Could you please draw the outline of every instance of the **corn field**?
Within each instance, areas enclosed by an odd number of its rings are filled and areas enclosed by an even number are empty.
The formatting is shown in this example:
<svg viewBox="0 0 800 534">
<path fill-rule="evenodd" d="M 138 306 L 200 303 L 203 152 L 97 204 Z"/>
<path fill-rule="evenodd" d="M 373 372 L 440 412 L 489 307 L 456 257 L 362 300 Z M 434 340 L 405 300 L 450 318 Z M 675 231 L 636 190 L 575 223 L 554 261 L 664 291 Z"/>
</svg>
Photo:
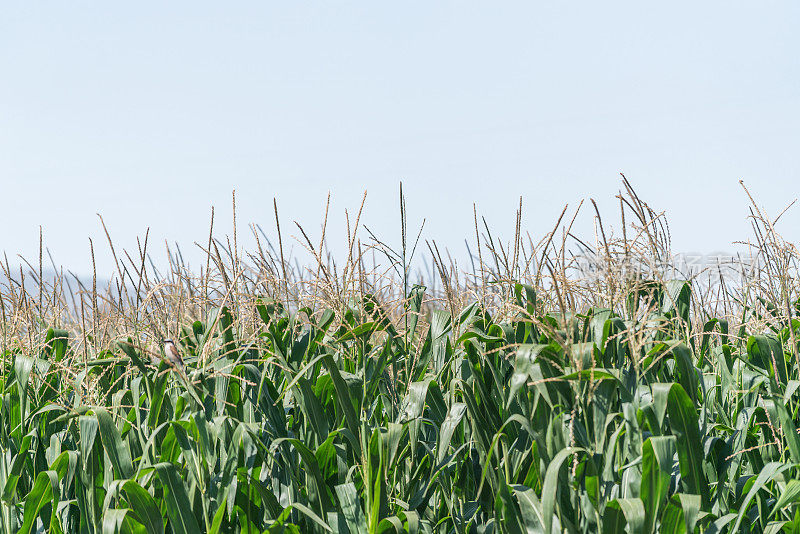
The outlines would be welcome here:
<svg viewBox="0 0 800 534">
<path fill-rule="evenodd" d="M 664 267 L 671 251 L 666 219 L 643 202 L 624 179 L 617 228 L 605 223 L 594 206 L 595 238 L 581 240 L 571 234 L 580 207 L 564 213 L 538 242 L 517 225 L 512 239 L 503 243 L 476 214 L 471 269 L 462 271 L 439 247 L 408 232 L 401 193 L 401 241 L 396 251 L 348 217 L 347 260 L 337 264 L 325 250 L 325 227 L 313 240 L 302 227 L 300 241 L 316 261 L 302 269 L 286 257 L 276 204 L 276 232 L 255 232 L 258 250 L 242 255 L 235 240 L 215 238 L 212 224 L 204 249 L 207 264 L 195 273 L 174 253 L 164 273 L 149 264 L 147 236 L 134 253 L 116 250 L 108 231 L 108 246 L 118 271 L 106 287 L 60 273 L 46 280 L 41 259 L 16 272 L 6 259 L 2 289 L 2 366 L 0 380 L 0 531 L 7 533 L 379 533 L 730 532 L 800 532 L 800 295 L 794 246 L 779 237 L 774 222 L 753 204 L 753 237 L 747 244 L 755 261 L 734 280 L 712 270 L 683 273 Z M 601 266 L 596 276 L 583 276 L 572 253 L 576 240 Z M 159 341 L 172 337 L 183 354 L 184 368 L 167 362 Z M 428 276 L 413 269 L 414 251 L 425 248 L 431 270 Z"/>
</svg>

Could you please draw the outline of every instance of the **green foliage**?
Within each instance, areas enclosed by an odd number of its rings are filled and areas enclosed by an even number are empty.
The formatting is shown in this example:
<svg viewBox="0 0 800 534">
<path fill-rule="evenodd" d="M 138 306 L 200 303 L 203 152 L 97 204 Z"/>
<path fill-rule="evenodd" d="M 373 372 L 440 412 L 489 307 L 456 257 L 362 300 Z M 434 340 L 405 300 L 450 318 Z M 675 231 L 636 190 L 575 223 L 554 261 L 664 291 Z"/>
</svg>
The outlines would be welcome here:
<svg viewBox="0 0 800 534">
<path fill-rule="evenodd" d="M 186 370 L 155 364 L 136 338 L 120 341 L 116 354 L 105 353 L 86 363 L 77 379 L 61 376 L 55 367 L 77 350 L 65 330 L 47 329 L 45 349 L 39 354 L 8 353 L 4 361 L 0 407 L 0 531 L 5 532 L 158 533 L 241 532 L 464 533 L 517 532 L 800 532 L 800 404 L 796 336 L 756 333 L 743 337 L 729 336 L 727 321 L 712 319 L 692 327 L 690 284 L 652 282 L 630 294 L 625 303 L 631 311 L 642 301 L 652 302 L 647 314 L 621 316 L 604 307 L 573 316 L 543 311 L 532 286 L 513 286 L 516 313 L 497 322 L 476 303 L 454 315 L 444 310 L 423 311 L 424 287 L 413 286 L 403 307 L 404 321 L 392 321 L 372 295 L 346 309 L 289 312 L 280 302 L 257 300 L 254 315 L 262 320 L 254 340 L 239 341 L 237 307 L 222 307 L 181 330 Z M 104 387 L 92 403 L 81 382 L 91 375 Z"/>
</svg>

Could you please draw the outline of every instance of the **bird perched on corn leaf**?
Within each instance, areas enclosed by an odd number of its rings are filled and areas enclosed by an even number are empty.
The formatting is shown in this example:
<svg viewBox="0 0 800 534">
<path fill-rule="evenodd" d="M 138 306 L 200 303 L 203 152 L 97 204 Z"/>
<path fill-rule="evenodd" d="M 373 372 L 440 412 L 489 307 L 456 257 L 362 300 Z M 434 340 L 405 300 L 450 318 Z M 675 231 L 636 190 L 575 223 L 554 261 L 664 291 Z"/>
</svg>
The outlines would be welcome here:
<svg viewBox="0 0 800 534">
<path fill-rule="evenodd" d="M 167 359 L 173 366 L 183 369 L 184 363 L 182 358 L 177 347 L 174 342 L 170 339 L 163 339 L 163 344 L 164 352 Z"/>
</svg>

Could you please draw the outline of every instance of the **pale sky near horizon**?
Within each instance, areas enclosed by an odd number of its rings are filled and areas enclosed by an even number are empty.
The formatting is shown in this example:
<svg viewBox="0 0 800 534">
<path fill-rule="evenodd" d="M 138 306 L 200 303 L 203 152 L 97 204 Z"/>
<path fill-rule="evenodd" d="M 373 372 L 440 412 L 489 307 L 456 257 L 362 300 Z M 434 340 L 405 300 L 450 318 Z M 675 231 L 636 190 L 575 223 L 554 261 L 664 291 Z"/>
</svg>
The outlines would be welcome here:
<svg viewBox="0 0 800 534">
<path fill-rule="evenodd" d="M 211 205 L 216 207 L 218 235 L 231 231 L 231 190 L 236 189 L 240 234 L 253 222 L 273 233 L 272 199 L 276 196 L 286 234 L 298 234 L 290 221 L 297 220 L 318 240 L 327 192 L 332 192 L 331 237 L 342 243 L 344 211 L 357 212 L 363 190 L 369 192 L 362 221 L 391 243 L 398 243 L 397 183 L 404 181 L 411 228 L 427 218 L 424 236 L 462 254 L 465 238 L 474 241 L 472 202 L 500 235 L 512 236 L 518 196 L 524 197 L 523 227 L 538 239 L 551 228 L 563 205 L 594 197 L 609 220 L 616 218 L 620 171 L 625 173 L 645 201 L 668 214 L 674 251 L 709 252 L 735 250 L 734 241 L 749 238 L 747 199 L 738 182 L 742 178 L 761 205 L 775 215 L 800 192 L 800 3 L 794 2 L 375 2 L 164 2 L 162 3 L 18 2 L 0 7 L 0 253 L 37 257 L 39 225 L 56 262 L 80 274 L 91 270 L 87 238 L 94 238 L 101 272 L 113 265 L 96 213 L 102 214 L 118 247 L 135 250 L 137 238 L 150 226 L 153 243 L 178 242 L 191 258 L 192 243 L 206 241 Z M 791 240 L 800 241 L 800 206 L 787 212 L 779 227 Z M 590 232 L 592 211 L 584 206 L 579 224 L 583 234 Z"/>
</svg>

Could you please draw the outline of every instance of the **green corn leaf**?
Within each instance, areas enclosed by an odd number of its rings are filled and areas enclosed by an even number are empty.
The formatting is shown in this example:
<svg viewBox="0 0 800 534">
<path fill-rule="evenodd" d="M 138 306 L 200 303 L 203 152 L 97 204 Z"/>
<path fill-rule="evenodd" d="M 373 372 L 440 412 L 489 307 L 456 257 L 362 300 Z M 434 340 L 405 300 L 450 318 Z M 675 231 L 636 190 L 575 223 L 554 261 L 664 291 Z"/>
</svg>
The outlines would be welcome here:
<svg viewBox="0 0 800 534">
<path fill-rule="evenodd" d="M 699 495 L 679 493 L 671 497 L 662 516 L 661 523 L 660 532 L 672 534 L 690 534 L 695 532 L 695 527 L 700 514 L 701 500 Z"/>
<path fill-rule="evenodd" d="M 127 500 L 136 516 L 136 518 L 143 526 L 148 534 L 164 534 L 164 528 L 163 519 L 156 503 L 152 496 L 134 480 L 128 480 L 121 486 L 124 492 Z"/>
<path fill-rule="evenodd" d="M 758 492 L 765 488 L 766 484 L 773 480 L 777 476 L 794 466 L 791 464 L 784 464 L 777 462 L 770 462 L 763 467 L 741 503 L 734 525 L 731 530 L 733 532 L 738 532 L 741 523 L 752 501 Z"/>
<path fill-rule="evenodd" d="M 645 522 L 644 527 L 646 532 L 652 532 L 655 526 L 656 520 L 664 506 L 667 499 L 670 483 L 673 461 L 676 451 L 676 442 L 674 437 L 670 436 L 651 437 L 643 442 L 642 465 L 641 497 L 645 512 Z"/>
<path fill-rule="evenodd" d="M 96 409 L 95 413 L 103 446 L 111 461 L 118 479 L 127 479 L 132 477 L 134 472 L 129 450 L 123 441 L 111 415 L 105 409 Z"/>
<path fill-rule="evenodd" d="M 671 431 L 676 436 L 681 478 L 688 491 L 694 494 L 701 495 L 704 507 L 710 501 L 709 490 L 702 467 L 704 458 L 699 431 L 699 422 L 697 410 L 683 388 L 680 384 L 673 384 L 669 389 L 667 405 Z"/>
<path fill-rule="evenodd" d="M 646 521 L 645 507 L 641 499 L 636 498 L 630 499 L 623 499 L 619 498 L 611 501 L 607 504 L 603 516 L 603 532 L 620 532 L 624 531 L 633 533 L 646 532 L 645 527 Z"/>
<path fill-rule="evenodd" d="M 59 498 L 58 477 L 56 472 L 52 471 L 43 471 L 37 476 L 35 483 L 29 494 L 25 497 L 24 512 L 24 520 L 19 532 L 21 534 L 27 534 L 31 533 L 36 519 L 44 506 L 50 503 L 52 511 L 52 516 L 49 521 L 51 526 L 56 532 L 60 532 L 56 518 L 56 511 L 58 507 Z"/>
<path fill-rule="evenodd" d="M 335 490 L 341 507 L 341 510 L 351 534 L 367 534 L 368 530 L 367 524 L 355 486 L 351 483 L 348 483 L 336 486 Z"/>
<path fill-rule="evenodd" d="M 542 488 L 542 511 L 544 527 L 544 532 L 549 533 L 553 532 L 553 521 L 555 513 L 555 509 L 556 499 L 559 492 L 558 487 L 559 473 L 564 462 L 573 454 L 586 453 L 585 449 L 569 447 L 558 452 L 553 458 L 547 468 L 544 481 Z"/>
<path fill-rule="evenodd" d="M 169 520 L 169 525 L 175 534 L 196 534 L 201 531 L 191 506 L 183 480 L 174 465 L 170 463 L 158 463 L 154 468 L 164 489 L 164 500 Z"/>
<path fill-rule="evenodd" d="M 144 526 L 131 517 L 133 514 L 131 510 L 127 509 L 107 509 L 103 517 L 102 534 L 146 534 L 147 532 Z"/>
<path fill-rule="evenodd" d="M 774 517 L 777 513 L 789 505 L 800 502 L 800 481 L 796 480 L 790 480 L 786 485 L 772 509 L 770 516 Z"/>
</svg>

